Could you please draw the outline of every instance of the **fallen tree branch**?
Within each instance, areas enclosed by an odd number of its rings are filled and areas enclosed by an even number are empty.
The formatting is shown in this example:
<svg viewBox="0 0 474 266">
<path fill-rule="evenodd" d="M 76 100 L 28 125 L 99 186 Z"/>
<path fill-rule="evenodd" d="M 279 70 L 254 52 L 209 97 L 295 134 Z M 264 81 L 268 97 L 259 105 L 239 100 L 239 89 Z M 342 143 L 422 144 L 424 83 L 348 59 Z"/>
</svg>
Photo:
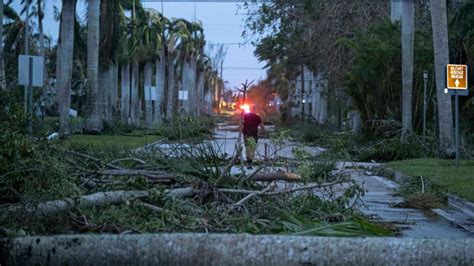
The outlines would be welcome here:
<svg viewBox="0 0 474 266">
<path fill-rule="evenodd" d="M 215 182 L 216 185 L 225 177 L 229 174 L 228 173 L 233 165 L 235 164 L 241 153 L 243 148 L 242 145 L 237 145 L 237 149 L 235 154 L 234 156 L 229 163 L 224 169 L 220 175 Z"/>
<path fill-rule="evenodd" d="M 289 190 L 273 192 L 269 192 L 261 193 L 262 191 L 251 190 L 237 189 L 231 189 L 221 188 L 218 190 L 224 193 L 243 194 L 255 194 L 265 196 L 273 196 L 292 193 L 295 192 L 307 190 L 311 190 L 315 189 L 328 187 L 340 184 L 345 183 L 345 181 L 337 181 L 329 183 L 324 183 L 307 186 L 297 188 Z"/>
<path fill-rule="evenodd" d="M 221 192 L 225 193 L 242 194 L 249 194 L 254 193 L 259 191 L 251 190 L 247 190 L 235 189 L 231 189 L 219 188 L 218 190 Z"/>
<path fill-rule="evenodd" d="M 135 205 L 141 206 L 154 212 L 161 212 L 159 213 L 163 212 L 163 208 L 147 203 L 139 201 L 135 203 L 137 204 Z"/>
<path fill-rule="evenodd" d="M 106 163 L 103 161 L 99 159 L 92 156 L 75 151 L 71 150 L 66 150 L 64 151 L 70 154 L 75 155 L 79 157 L 97 162 L 107 166 L 114 169 L 122 169 L 122 168 L 117 166 L 110 163 Z"/>
<path fill-rule="evenodd" d="M 301 181 L 301 176 L 297 174 L 293 173 L 283 172 L 275 172 L 271 173 L 258 173 L 251 177 L 251 180 L 256 181 L 270 182 L 275 181 L 281 181 L 294 182 Z"/>
<path fill-rule="evenodd" d="M 31 204 L 9 207 L 9 212 L 23 211 L 41 216 L 47 216 L 69 211 L 73 208 L 78 207 L 85 207 L 109 205 L 114 205 L 123 203 L 126 201 L 134 199 L 147 197 L 150 193 L 147 191 L 111 191 L 107 192 L 100 192 L 75 198 L 66 198 L 57 200 L 53 200 L 40 203 L 34 206 Z"/>
<path fill-rule="evenodd" d="M 74 208 L 83 208 L 95 206 L 116 205 L 129 201 L 149 197 L 150 191 L 139 190 L 137 191 L 118 191 L 98 192 L 93 194 L 80 196 L 76 198 L 70 198 L 70 197 L 61 199 L 42 202 L 35 205 L 31 204 L 9 206 L 7 209 L 10 215 L 16 212 L 25 212 L 29 214 L 34 214 L 40 216 L 47 216 L 67 212 Z M 192 197 L 201 192 L 202 191 L 190 187 L 170 189 L 164 191 L 165 196 L 175 197 L 179 198 Z"/>
<path fill-rule="evenodd" d="M 338 181 L 340 180 L 328 183 L 323 183 L 297 188 L 282 191 L 265 193 L 266 196 L 273 196 L 278 195 L 287 194 L 300 191 L 317 189 L 320 188 L 330 187 L 336 185 L 344 183 L 346 183 L 346 181 Z"/>
<path fill-rule="evenodd" d="M 119 162 L 128 161 L 133 161 L 139 163 L 143 165 L 147 164 L 146 161 L 136 158 L 132 157 L 127 157 L 129 158 L 124 158 L 115 160 L 111 162 L 110 163 L 110 164 L 114 164 Z"/>
<path fill-rule="evenodd" d="M 249 194 L 245 197 L 241 199 L 241 200 L 234 204 L 236 206 L 240 206 L 244 204 L 245 202 L 254 197 L 258 195 L 264 194 L 271 189 L 272 189 L 275 187 L 275 183 L 273 182 L 267 186 L 267 187 L 260 191 L 259 191 Z"/>
<path fill-rule="evenodd" d="M 152 179 L 156 182 L 162 182 L 166 183 L 174 181 L 174 178 L 177 176 L 173 174 L 164 173 L 160 171 L 155 171 L 131 169 L 113 169 L 109 170 L 89 171 L 87 172 L 106 176 L 143 176 Z"/>
</svg>

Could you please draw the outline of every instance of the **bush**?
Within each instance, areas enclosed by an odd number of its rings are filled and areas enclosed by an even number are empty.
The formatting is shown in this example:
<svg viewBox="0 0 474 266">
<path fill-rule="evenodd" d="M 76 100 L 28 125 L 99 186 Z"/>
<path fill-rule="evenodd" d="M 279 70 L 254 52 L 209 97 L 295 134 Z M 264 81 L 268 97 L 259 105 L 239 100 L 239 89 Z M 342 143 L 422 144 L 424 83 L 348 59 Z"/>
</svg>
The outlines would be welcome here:
<svg viewBox="0 0 474 266">
<path fill-rule="evenodd" d="M 132 125 L 131 125 L 120 120 L 116 120 L 112 122 L 108 122 L 104 121 L 104 126 L 103 133 L 106 134 L 130 134 L 134 131 L 140 128 L 137 127 Z"/>
<path fill-rule="evenodd" d="M 297 171 L 302 177 L 305 182 L 326 182 L 333 176 L 332 172 L 335 168 L 335 162 L 331 161 L 324 160 L 318 161 L 305 161 L 298 167 Z"/>
<path fill-rule="evenodd" d="M 381 141 L 374 145 L 362 149 L 358 157 L 359 161 L 369 161 L 373 160 L 383 162 L 410 159 L 423 157 L 426 154 L 425 149 L 421 144 L 414 141 L 410 141 L 406 143 L 402 143 L 398 138 L 394 139 L 390 139 Z"/>
<path fill-rule="evenodd" d="M 36 132 L 40 135 L 48 135 L 54 132 L 59 132 L 60 128 L 59 119 L 59 117 L 46 117 L 43 119 L 38 119 L 35 124 L 36 124 L 35 132 Z M 82 132 L 82 131 L 84 120 L 82 117 L 72 117 L 74 118 L 70 118 L 70 134 L 78 134 Z"/>
<path fill-rule="evenodd" d="M 33 138 L 23 132 L 24 124 L 20 116 L 11 115 L 5 120 L 1 121 L 0 126 L 0 174 L 0 204 L 24 201 L 55 198 L 68 195 L 72 195 L 77 192 L 77 188 L 69 174 L 69 167 L 64 160 L 62 152 L 52 144 L 43 139 Z"/>
<path fill-rule="evenodd" d="M 164 124 L 160 127 L 156 129 L 156 133 L 170 140 L 175 140 L 198 139 L 212 134 L 212 130 L 214 127 L 214 122 L 212 118 L 208 117 L 196 117 L 180 116 L 175 118 L 173 123 Z"/>
</svg>

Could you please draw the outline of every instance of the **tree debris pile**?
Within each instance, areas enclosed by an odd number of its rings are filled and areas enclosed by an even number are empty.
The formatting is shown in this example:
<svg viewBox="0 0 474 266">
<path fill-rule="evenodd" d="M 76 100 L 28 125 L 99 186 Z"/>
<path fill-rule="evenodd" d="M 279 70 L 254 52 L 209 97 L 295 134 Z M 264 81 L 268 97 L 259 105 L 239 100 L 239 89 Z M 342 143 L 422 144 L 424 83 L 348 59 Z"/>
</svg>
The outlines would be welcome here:
<svg viewBox="0 0 474 266">
<path fill-rule="evenodd" d="M 11 193 L 3 195 L 0 210 L 1 233 L 8 236 L 50 234 L 101 233 L 192 232 L 275 234 L 285 233 L 303 235 L 351 236 L 370 235 L 391 235 L 390 231 L 381 226 L 368 222 L 357 211 L 354 206 L 364 192 L 362 188 L 339 175 L 319 177 L 313 182 L 296 174 L 272 170 L 264 165 L 252 174 L 231 175 L 229 169 L 236 161 L 224 157 L 210 144 L 171 145 L 167 153 L 150 147 L 144 149 L 118 153 L 101 152 L 89 153 L 63 149 L 60 145 L 24 139 L 30 148 L 28 156 L 15 158 L 21 165 L 6 164 L 11 168 L 2 168 L 1 189 Z M 31 163 L 41 168 L 33 169 L 26 157 L 36 159 Z M 4 149 L 1 154 L 3 161 L 8 152 Z M 19 143 L 8 143 L 12 147 Z"/>
</svg>

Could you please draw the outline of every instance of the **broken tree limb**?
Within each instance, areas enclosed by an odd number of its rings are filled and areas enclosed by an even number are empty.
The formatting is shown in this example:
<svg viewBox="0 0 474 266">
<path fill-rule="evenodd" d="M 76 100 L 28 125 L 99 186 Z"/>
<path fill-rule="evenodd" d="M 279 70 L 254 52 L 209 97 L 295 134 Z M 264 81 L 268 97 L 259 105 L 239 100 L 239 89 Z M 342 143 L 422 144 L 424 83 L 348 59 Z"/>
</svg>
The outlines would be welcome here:
<svg viewBox="0 0 474 266">
<path fill-rule="evenodd" d="M 319 189 L 320 188 L 331 187 L 339 184 L 346 183 L 346 181 L 342 181 L 338 180 L 339 181 L 336 181 L 328 183 L 320 183 L 312 185 L 296 188 L 288 190 L 286 190 L 275 192 L 268 192 L 263 195 L 272 196 L 286 194 L 292 193 L 300 191 L 309 190 Z"/>
<path fill-rule="evenodd" d="M 176 175 L 172 174 L 164 173 L 160 171 L 154 171 L 135 169 L 113 169 L 109 170 L 89 171 L 88 172 L 101 175 L 108 176 L 143 176 L 153 180 L 155 182 L 159 182 L 168 183 L 173 181 L 176 176 Z"/>
<path fill-rule="evenodd" d="M 257 196 L 258 195 L 264 194 L 268 191 L 274 188 L 276 183 L 272 182 L 267 187 L 260 191 L 259 191 L 249 194 L 233 205 L 238 206 L 240 206 L 244 204 L 247 201 L 253 197 Z"/>
<path fill-rule="evenodd" d="M 261 191 L 254 190 L 236 189 L 220 188 L 218 189 L 220 192 L 234 194 L 255 194 L 265 196 L 273 196 L 292 193 L 295 192 L 307 190 L 312 190 L 320 188 L 324 188 L 333 186 L 344 183 L 346 182 L 342 181 L 334 181 L 336 182 L 326 183 L 322 183 L 306 186 L 301 187 L 288 190 L 279 191 L 273 192 L 269 192 L 267 191 L 264 193 Z"/>
<path fill-rule="evenodd" d="M 97 162 L 114 169 L 122 169 L 122 168 L 117 166 L 110 163 L 106 163 L 99 159 L 89 155 L 75 151 L 71 150 L 66 150 L 64 151 L 70 154 L 75 155 L 79 157 Z"/>
<path fill-rule="evenodd" d="M 215 182 L 216 186 L 220 181 L 227 176 L 228 176 L 228 173 L 234 164 L 235 164 L 241 153 L 243 148 L 242 145 L 237 145 L 236 153 L 229 163 L 224 169 L 220 175 Z"/>
<path fill-rule="evenodd" d="M 256 181 L 270 182 L 274 181 L 278 181 L 297 182 L 302 180 L 301 176 L 297 174 L 293 173 L 283 172 L 275 172 L 271 173 L 258 173 L 251 177 L 251 180 Z"/>
<path fill-rule="evenodd" d="M 191 187 L 185 187 L 183 188 L 179 188 L 169 189 L 165 190 L 165 194 L 171 196 L 171 197 L 186 198 L 193 197 L 202 191 L 195 189 Z"/>
<path fill-rule="evenodd" d="M 112 205 L 124 203 L 125 201 L 147 197 L 150 193 L 147 191 L 111 191 L 107 192 L 100 192 L 75 198 L 66 198 L 48 201 L 40 203 L 34 206 L 30 204 L 10 207 L 8 212 L 23 211 L 41 216 L 48 216 L 69 211 L 73 208 L 78 207 L 84 207 L 108 205 Z"/>
<path fill-rule="evenodd" d="M 229 234 L 166 234 L 90 235 L 61 235 L 42 237 L 0 238 L 0 264 L 5 265 L 171 265 L 316 265 L 465 265 L 474 265 L 474 239 L 412 239 L 390 238 L 342 238 L 269 235 Z"/>
<path fill-rule="evenodd" d="M 110 162 L 110 164 L 114 164 L 113 165 L 119 162 L 128 161 L 133 161 L 143 165 L 146 165 L 146 161 L 144 161 L 144 160 L 132 157 L 127 157 L 129 158 L 124 158 L 115 160 Z"/>
<path fill-rule="evenodd" d="M 74 208 L 81 207 L 112 205 L 122 204 L 128 201 L 149 197 L 150 192 L 145 190 L 140 190 L 136 191 L 118 191 L 98 192 L 93 194 L 80 196 L 76 198 L 66 198 L 42 202 L 35 205 L 31 204 L 9 206 L 6 210 L 8 213 L 14 215 L 16 211 L 41 216 L 48 216 L 57 214 L 67 212 Z M 181 198 L 192 197 L 202 191 L 189 187 L 169 189 L 164 191 L 164 195 L 167 196 Z"/>
<path fill-rule="evenodd" d="M 158 206 L 143 202 L 140 201 L 135 203 L 136 205 L 141 206 L 154 212 L 158 212 L 159 213 L 163 212 L 163 208 L 159 207 Z"/>
</svg>

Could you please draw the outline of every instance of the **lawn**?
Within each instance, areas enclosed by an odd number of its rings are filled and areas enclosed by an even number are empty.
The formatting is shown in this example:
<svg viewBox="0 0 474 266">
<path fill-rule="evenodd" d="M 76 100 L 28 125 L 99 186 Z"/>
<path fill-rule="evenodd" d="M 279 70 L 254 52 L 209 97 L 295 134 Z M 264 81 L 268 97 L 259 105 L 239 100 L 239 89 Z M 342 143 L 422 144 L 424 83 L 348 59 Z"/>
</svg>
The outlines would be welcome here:
<svg viewBox="0 0 474 266">
<path fill-rule="evenodd" d="M 138 148 L 157 141 L 164 138 L 158 135 L 102 135 L 72 135 L 69 139 L 65 141 L 65 145 L 71 148 L 76 149 L 106 150 L 110 150 L 123 151 L 135 148 Z"/>
<path fill-rule="evenodd" d="M 388 166 L 395 170 L 410 176 L 415 176 L 413 177 L 422 176 L 428 179 L 432 182 L 445 188 L 447 192 L 455 194 L 472 202 L 474 202 L 474 161 L 461 161 L 459 167 L 456 167 L 453 161 L 434 159 L 415 159 L 411 160 L 397 161 L 389 163 Z"/>
</svg>

